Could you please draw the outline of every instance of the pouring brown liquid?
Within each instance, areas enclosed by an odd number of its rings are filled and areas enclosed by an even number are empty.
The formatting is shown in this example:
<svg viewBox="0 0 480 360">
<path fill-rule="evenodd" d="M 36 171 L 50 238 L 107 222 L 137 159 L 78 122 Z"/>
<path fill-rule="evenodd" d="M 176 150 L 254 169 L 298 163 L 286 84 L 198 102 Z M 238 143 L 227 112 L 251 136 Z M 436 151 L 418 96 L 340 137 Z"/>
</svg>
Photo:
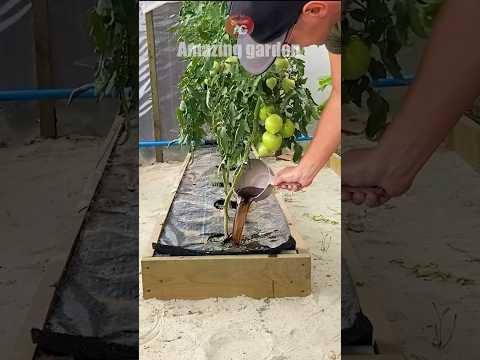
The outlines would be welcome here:
<svg viewBox="0 0 480 360">
<path fill-rule="evenodd" d="M 243 230 L 248 212 L 250 206 L 253 199 L 262 193 L 264 189 L 255 187 L 244 187 L 238 191 L 237 196 L 238 194 L 239 201 L 236 212 L 233 226 L 232 241 L 234 245 L 239 246 L 241 242 L 242 238 Z"/>
</svg>

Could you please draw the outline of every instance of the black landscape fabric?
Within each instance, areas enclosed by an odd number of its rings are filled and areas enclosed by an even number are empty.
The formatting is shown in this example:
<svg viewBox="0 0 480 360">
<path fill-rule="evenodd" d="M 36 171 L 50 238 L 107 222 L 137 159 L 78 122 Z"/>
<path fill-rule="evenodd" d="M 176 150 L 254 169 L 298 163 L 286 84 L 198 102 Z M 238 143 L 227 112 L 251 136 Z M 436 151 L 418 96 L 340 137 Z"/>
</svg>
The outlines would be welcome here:
<svg viewBox="0 0 480 360">
<path fill-rule="evenodd" d="M 278 253 L 283 250 L 294 250 L 296 246 L 295 240 L 291 237 L 289 227 L 279 204 L 274 195 L 262 201 L 252 203 L 247 218 L 244 230 L 244 240 L 239 247 L 234 246 L 229 242 L 224 242 L 223 210 L 214 206 L 223 202 L 225 196 L 220 175 L 217 167 L 220 162 L 214 147 L 207 147 L 196 151 L 191 162 L 185 172 L 160 235 L 160 239 L 154 246 L 154 255 L 207 255 L 230 254 L 271 254 Z M 236 209 L 230 208 L 230 233 Z"/>
<path fill-rule="evenodd" d="M 111 359 L 138 359 L 138 188 L 138 127 L 130 130 L 128 141 L 122 145 L 116 144 L 75 244 L 70 260 L 56 289 L 54 297 L 44 329 L 32 329 L 32 337 L 39 349 L 35 358 L 43 352 L 73 356 L 76 359 L 102 360 Z"/>
</svg>

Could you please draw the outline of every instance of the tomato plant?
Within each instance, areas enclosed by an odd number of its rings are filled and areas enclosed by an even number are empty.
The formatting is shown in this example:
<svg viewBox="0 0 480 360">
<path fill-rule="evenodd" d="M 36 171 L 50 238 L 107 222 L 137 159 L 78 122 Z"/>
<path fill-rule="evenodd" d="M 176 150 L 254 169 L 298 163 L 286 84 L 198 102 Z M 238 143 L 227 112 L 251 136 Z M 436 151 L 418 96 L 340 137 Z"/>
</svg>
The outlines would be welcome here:
<svg viewBox="0 0 480 360">
<path fill-rule="evenodd" d="M 295 162 L 300 159 L 303 149 L 295 140 L 295 136 L 307 134 L 307 125 L 312 120 L 318 118 L 318 108 L 305 84 L 303 60 L 296 58 L 279 58 L 273 66 L 261 75 L 253 76 L 244 70 L 235 56 L 226 57 L 197 57 L 191 56 L 186 58 L 188 64 L 179 84 L 182 98 L 181 106 L 177 110 L 180 132 L 180 141 L 193 149 L 207 136 L 215 137 L 221 161 L 219 171 L 223 181 L 225 196 L 225 204 L 229 204 L 235 186 L 252 151 L 258 156 L 270 155 L 280 147 L 293 148 Z M 183 1 L 181 6 L 179 23 L 172 28 L 177 34 L 178 40 L 191 44 L 234 44 L 235 40 L 229 37 L 225 30 L 228 8 L 227 1 Z M 278 134 L 270 134 L 265 127 L 265 120 L 273 114 L 277 114 L 269 128 L 273 133 L 283 131 L 283 120 L 289 119 L 287 133 L 292 135 L 284 138 Z M 228 235 L 228 208 L 224 208 L 224 232 Z"/>
<path fill-rule="evenodd" d="M 89 31 L 94 41 L 95 51 L 99 57 L 96 69 L 94 85 L 97 96 L 101 100 L 106 94 L 110 93 L 119 99 L 124 113 L 138 108 L 138 21 L 136 17 L 138 10 L 138 1 L 126 0 L 113 1 L 107 0 L 98 0 L 96 7 L 92 8 L 89 13 Z"/>
<path fill-rule="evenodd" d="M 397 55 L 402 48 L 412 44 L 412 40 L 416 37 L 425 38 L 431 29 L 432 21 L 442 4 L 442 0 L 353 0 L 343 13 L 342 22 L 342 33 L 344 45 L 342 53 L 342 100 L 343 104 L 351 102 L 361 108 L 366 94 L 367 99 L 366 104 L 370 113 L 365 131 L 367 136 L 371 139 L 377 138 L 385 128 L 390 105 L 372 86 L 372 81 L 384 78 L 388 75 L 398 78 L 403 78 L 402 68 L 398 61 Z"/>
</svg>

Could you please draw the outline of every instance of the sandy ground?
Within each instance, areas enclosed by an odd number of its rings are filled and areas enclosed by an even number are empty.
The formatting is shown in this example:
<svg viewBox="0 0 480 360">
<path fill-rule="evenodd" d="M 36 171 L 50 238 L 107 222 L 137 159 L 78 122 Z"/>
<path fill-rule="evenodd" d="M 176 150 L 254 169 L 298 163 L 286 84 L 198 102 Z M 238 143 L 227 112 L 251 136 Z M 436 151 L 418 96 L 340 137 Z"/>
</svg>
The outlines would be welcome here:
<svg viewBox="0 0 480 360">
<path fill-rule="evenodd" d="M 263 299 L 258 300 L 245 297 L 208 299 L 197 301 L 180 300 L 162 301 L 154 299 L 140 301 L 140 359 L 145 360 L 149 359 L 228 360 L 300 360 L 340 359 L 340 182 L 336 174 L 330 169 L 325 169 L 320 172 L 312 186 L 303 192 L 292 194 L 286 192 L 282 194 L 305 240 L 310 244 L 312 255 L 312 295 L 303 298 Z M 159 164 L 140 168 L 140 242 L 144 244 L 150 242 L 150 235 L 156 220 L 162 212 L 167 211 L 167 196 L 174 188 L 173 182 L 181 167 L 181 163 Z M 289 164 L 283 161 L 270 164 L 275 169 Z M 312 221 L 313 215 L 322 215 L 326 221 Z"/>
<path fill-rule="evenodd" d="M 480 292 L 480 274 L 479 270 L 480 254 L 480 174 L 476 173 L 454 152 L 440 148 L 419 175 L 411 189 L 404 195 L 377 209 L 367 209 L 362 207 L 346 206 L 341 209 L 345 225 L 355 231 L 349 231 L 349 235 L 360 261 L 373 285 L 385 300 L 387 317 L 398 337 L 406 358 L 410 360 L 445 359 L 478 359 L 478 325 L 480 321 L 480 310 L 478 303 Z M 446 347 L 433 345 L 441 340 L 435 335 L 435 326 L 439 326 L 440 322 L 435 315 L 432 303 L 436 304 L 440 312 L 450 309 L 443 319 L 441 341 L 445 345 L 451 333 L 452 341 Z M 445 280 L 436 276 L 442 273 L 451 277 Z M 456 326 L 453 326 L 455 313 L 457 317 Z M 411 271 L 415 266 L 420 272 Z"/>
<path fill-rule="evenodd" d="M 51 140 L 28 140 L 25 145 L 10 145 L 0 148 L 0 195 L 1 202 L 0 215 L 1 240 L 0 245 L 0 290 L 2 294 L 0 302 L 0 317 L 3 323 L 9 325 L 0 327 L 0 348 L 4 350 L 2 358 L 13 358 L 8 351 L 13 350 L 12 346 L 32 302 L 35 293 L 49 262 L 57 256 L 55 242 L 62 238 L 67 238 L 76 235 L 66 233 L 71 215 L 77 211 L 76 207 L 85 182 L 94 167 L 103 143 L 103 137 L 79 136 Z M 29 334 L 21 335 L 30 338 Z"/>
</svg>

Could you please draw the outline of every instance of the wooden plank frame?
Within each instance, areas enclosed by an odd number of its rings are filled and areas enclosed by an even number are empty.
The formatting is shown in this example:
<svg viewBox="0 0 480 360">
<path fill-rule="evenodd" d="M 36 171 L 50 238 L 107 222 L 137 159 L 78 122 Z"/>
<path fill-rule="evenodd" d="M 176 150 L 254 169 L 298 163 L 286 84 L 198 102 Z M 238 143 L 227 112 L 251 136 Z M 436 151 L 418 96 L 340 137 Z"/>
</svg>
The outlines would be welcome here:
<svg viewBox="0 0 480 360">
<path fill-rule="evenodd" d="M 146 32 L 148 52 L 148 57 L 150 77 L 150 81 L 152 100 L 152 109 L 154 130 L 155 140 L 160 140 L 161 134 L 160 112 L 158 92 L 157 73 L 156 52 L 153 19 L 153 11 L 150 11 L 145 14 L 146 24 Z M 163 162 L 163 151 L 161 147 L 155 147 L 156 157 L 156 162 Z"/>
<path fill-rule="evenodd" d="M 67 264 L 70 259 L 74 245 L 77 239 L 94 195 L 102 177 L 111 154 L 118 139 L 125 121 L 123 117 L 117 115 L 108 134 L 105 139 L 99 159 L 96 164 L 95 168 L 85 184 L 80 200 L 76 208 L 75 218 L 72 221 L 70 232 L 72 236 L 68 238 L 59 238 L 56 243 L 57 252 L 58 254 L 49 264 L 32 300 L 32 305 L 28 312 L 15 341 L 14 347 L 15 355 L 7 358 L 20 359 L 32 359 L 37 345 L 32 342 L 31 333 L 33 328 L 42 329 L 50 311 L 51 304 L 56 290 L 55 284 L 60 280 Z"/>
<path fill-rule="evenodd" d="M 333 170 L 338 176 L 341 176 L 341 158 L 339 154 L 333 153 L 329 159 L 327 166 Z"/>
<path fill-rule="evenodd" d="M 144 298 L 173 299 L 199 299 L 217 297 L 231 297 L 245 295 L 254 298 L 308 296 L 311 292 L 311 256 L 306 243 L 296 228 L 285 203 L 278 195 L 278 201 L 286 218 L 291 233 L 297 244 L 297 249 L 292 251 L 285 251 L 276 255 L 233 255 L 153 257 L 151 247 L 141 246 L 141 273 Z M 149 244 L 158 241 L 167 213 L 156 225 Z M 188 155 L 176 184 L 177 189 L 184 172 L 190 160 Z M 171 196 L 170 206 L 175 196 L 176 190 Z"/>
<path fill-rule="evenodd" d="M 472 119 L 465 115 L 464 114 L 457 124 L 452 130 L 447 138 L 446 142 L 448 147 L 456 152 L 471 166 L 477 171 L 480 172 L 480 125 Z"/>
</svg>

